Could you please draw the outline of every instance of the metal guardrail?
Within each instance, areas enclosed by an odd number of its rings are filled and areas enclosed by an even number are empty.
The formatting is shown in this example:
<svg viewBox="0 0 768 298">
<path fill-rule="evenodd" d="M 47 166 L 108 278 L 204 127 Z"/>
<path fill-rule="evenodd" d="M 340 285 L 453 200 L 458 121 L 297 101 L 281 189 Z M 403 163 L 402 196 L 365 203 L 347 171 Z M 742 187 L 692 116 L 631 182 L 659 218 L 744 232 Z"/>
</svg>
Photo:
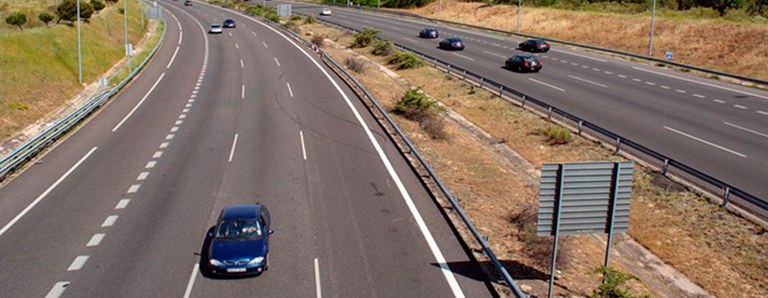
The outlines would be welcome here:
<svg viewBox="0 0 768 298">
<path fill-rule="evenodd" d="M 11 173 L 19 167 L 33 158 L 43 149 L 52 144 L 78 123 L 83 120 L 125 86 L 148 62 L 155 54 L 163 40 L 167 26 L 163 26 L 163 30 L 160 37 L 159 41 L 145 59 L 138 65 L 120 82 L 116 86 L 101 92 L 91 98 L 79 108 L 55 122 L 45 130 L 12 151 L 12 152 L 0 159 L 0 181 L 3 181 Z"/>
<path fill-rule="evenodd" d="M 560 40 L 520 33 L 485 27 L 447 20 L 426 17 L 410 13 L 362 6 L 348 6 L 337 3 L 322 3 L 327 5 L 365 10 L 380 13 L 392 14 L 397 16 L 414 18 L 429 21 L 435 23 L 443 23 L 451 25 L 465 27 L 508 35 L 520 36 L 526 38 L 544 39 L 548 41 L 576 47 L 605 52 L 649 61 L 671 65 L 677 67 L 730 78 L 736 79 L 747 82 L 768 86 L 768 81 L 750 77 L 709 69 L 692 65 L 680 63 L 652 57 L 652 56 L 641 55 L 614 49 Z"/>
<path fill-rule="evenodd" d="M 500 274 L 510 289 L 517 298 L 523 298 L 528 297 L 515 282 L 506 269 L 496 256 L 485 239 L 474 226 L 456 200 L 442 182 L 413 144 L 389 115 L 386 111 L 359 81 L 344 68 L 322 50 L 300 36 L 294 32 L 261 17 L 252 15 L 252 17 L 257 17 L 264 22 L 271 25 L 275 28 L 287 33 L 294 39 L 302 44 L 311 48 L 319 54 L 322 61 L 340 76 L 346 77 L 349 81 L 344 80 L 348 85 L 350 81 L 355 85 L 349 87 L 360 90 L 369 100 L 386 121 L 390 128 L 394 129 L 397 135 L 406 145 L 409 151 L 419 162 L 436 184 L 461 219 L 481 246 L 484 253 L 489 258 L 496 269 Z"/>
<path fill-rule="evenodd" d="M 523 107 L 532 106 L 540 113 L 550 120 L 554 120 L 573 129 L 579 135 L 586 134 L 606 144 L 612 144 L 616 154 L 620 153 L 623 148 L 632 157 L 657 167 L 663 176 L 668 177 L 671 173 L 687 183 L 722 199 L 722 207 L 727 207 L 731 202 L 741 207 L 755 206 L 758 210 L 745 209 L 763 220 L 768 219 L 768 202 L 739 188 L 647 147 L 565 111 L 534 97 L 525 94 L 515 89 L 437 58 L 402 45 L 396 44 L 402 50 L 413 52 L 437 67 L 445 71 L 460 76 L 463 80 L 471 81 L 503 98 L 508 94 L 514 95 L 520 100 L 508 100 Z M 359 32 L 353 28 L 333 23 L 327 20 L 316 19 L 320 22 L 346 31 Z M 734 197 L 741 200 L 733 200 Z"/>
</svg>

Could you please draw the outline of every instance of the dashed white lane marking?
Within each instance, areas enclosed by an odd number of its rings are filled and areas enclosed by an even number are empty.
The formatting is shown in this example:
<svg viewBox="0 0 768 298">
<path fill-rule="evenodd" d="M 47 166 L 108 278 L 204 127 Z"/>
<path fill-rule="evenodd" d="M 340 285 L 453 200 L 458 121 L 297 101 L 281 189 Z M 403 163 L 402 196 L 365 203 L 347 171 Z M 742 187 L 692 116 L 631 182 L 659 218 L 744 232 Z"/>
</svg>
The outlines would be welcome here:
<svg viewBox="0 0 768 298">
<path fill-rule="evenodd" d="M 106 235 L 102 233 L 98 233 L 93 235 L 86 245 L 86 247 L 91 247 L 98 246 L 105 236 Z"/>
<path fill-rule="evenodd" d="M 320 277 L 319 265 L 319 261 L 318 258 L 315 258 L 314 261 L 315 274 L 316 290 L 316 296 L 317 298 L 321 298 L 322 297 Z"/>
<path fill-rule="evenodd" d="M 188 116 L 187 115 L 182 113 L 182 114 L 179 115 L 178 119 L 184 119 Z"/>
<path fill-rule="evenodd" d="M 605 74 L 609 75 L 613 75 L 613 72 L 608 71 L 604 71 Z"/>
<path fill-rule="evenodd" d="M 402 38 L 410 42 L 415 43 L 419 43 L 418 41 L 413 39 L 407 38 Z"/>
<path fill-rule="evenodd" d="M 679 89 L 676 89 L 675 91 L 682 94 L 686 94 L 687 92 L 687 91 Z"/>
<path fill-rule="evenodd" d="M 597 68 L 592 68 L 593 71 L 600 72 L 601 70 Z"/>
<path fill-rule="evenodd" d="M 733 105 L 733 107 L 740 109 L 747 109 L 747 108 L 746 106 L 735 104 L 737 105 Z"/>
<path fill-rule="evenodd" d="M 167 68 L 170 68 L 174 61 L 178 53 L 179 49 L 179 47 L 177 46 L 171 59 L 167 65 L 166 69 Z"/>
<path fill-rule="evenodd" d="M 193 94 L 190 96 L 190 100 L 188 100 L 188 102 L 192 102 L 195 100 L 193 99 L 197 97 L 197 94 Z"/>
<path fill-rule="evenodd" d="M 184 298 L 189 298 L 191 294 L 192 289 L 197 275 L 198 275 L 199 268 L 199 264 L 195 264 L 187 286 L 184 294 Z"/>
<path fill-rule="evenodd" d="M 768 99 L 768 96 L 764 96 L 752 93 L 739 90 L 708 83 L 702 82 L 695 80 L 677 76 L 654 71 L 641 68 L 637 67 L 633 67 L 634 69 L 659 75 L 685 81 L 694 83 L 706 86 L 720 89 L 743 94 L 746 95 L 757 97 L 765 99 Z"/>
<path fill-rule="evenodd" d="M 146 172 L 141 172 L 137 178 L 137 179 L 135 180 L 140 181 L 146 180 L 146 179 L 149 175 L 151 173 L 144 171 Z"/>
<path fill-rule="evenodd" d="M 645 84 L 652 86 L 654 86 L 657 84 L 653 82 L 646 81 Z"/>
<path fill-rule="evenodd" d="M 564 92 L 565 90 L 561 88 L 544 82 L 531 78 L 528 79 L 534 82 L 551 88 L 559 91 Z"/>
<path fill-rule="evenodd" d="M 153 85 L 144 96 L 134 107 L 116 126 L 112 129 L 112 133 L 118 130 L 121 126 L 127 119 L 131 117 L 131 116 L 143 103 L 148 97 L 163 78 L 165 74 L 166 73 L 162 73 L 155 83 Z"/>
<path fill-rule="evenodd" d="M 274 61 L 276 62 L 277 66 L 280 66 L 280 63 L 276 57 L 274 57 Z"/>
<path fill-rule="evenodd" d="M 234 136 L 234 137 L 230 153 L 228 160 L 230 162 L 232 162 L 236 148 L 238 139 L 238 135 L 237 132 Z"/>
<path fill-rule="evenodd" d="M 627 76 L 622 74 L 618 74 L 617 76 L 621 78 L 627 78 Z"/>
<path fill-rule="evenodd" d="M 182 113 L 188 113 L 190 110 L 191 109 L 185 108 L 182 110 Z M 175 129 L 178 130 L 178 128 Z"/>
<path fill-rule="evenodd" d="M 768 134 L 764 133 L 754 130 L 737 125 L 728 122 L 724 122 L 724 124 L 741 130 L 752 133 L 753 134 L 767 138 L 768 138 Z"/>
<path fill-rule="evenodd" d="M 638 82 L 642 82 L 642 80 L 637 78 L 632 78 L 633 81 Z"/>
<path fill-rule="evenodd" d="M 57 298 L 61 296 L 66 288 L 67 287 L 69 286 L 70 282 L 68 281 L 64 281 L 60 282 L 57 282 L 53 287 L 47 294 L 44 298 Z"/>
<path fill-rule="evenodd" d="M 566 51 L 552 50 L 555 52 L 566 54 L 583 58 L 588 59 L 595 61 L 603 62 L 603 63 L 607 62 L 607 60 L 591 57 L 589 56 L 572 53 Z"/>
<path fill-rule="evenodd" d="M 258 36 L 257 33 L 256 33 L 252 31 L 251 32 L 254 36 Z"/>
<path fill-rule="evenodd" d="M 235 46 L 238 50 L 239 48 L 239 47 L 238 43 L 235 43 Z"/>
<path fill-rule="evenodd" d="M 109 215 L 102 224 L 101 227 L 110 227 L 114 225 L 119 216 L 115 215 Z"/>
<path fill-rule="evenodd" d="M 179 129 L 179 127 L 177 126 L 175 126 L 171 128 L 170 132 L 174 133 L 178 131 Z M 187 110 L 189 109 L 184 109 Z"/>
<path fill-rule="evenodd" d="M 115 207 L 114 209 L 122 209 L 126 208 L 129 203 L 130 203 L 130 199 L 121 199 Z"/>
<path fill-rule="evenodd" d="M 240 59 L 240 64 L 241 68 L 244 68 L 244 63 L 242 59 Z"/>
<path fill-rule="evenodd" d="M 671 87 L 664 85 L 659 86 L 663 89 L 667 89 L 667 90 L 671 89 Z"/>
<path fill-rule="evenodd" d="M 157 162 L 155 161 L 149 161 L 145 167 L 146 168 L 148 169 L 153 168 L 156 166 Z"/>
<path fill-rule="evenodd" d="M 194 90 L 193 93 L 193 94 L 197 94 L 199 91 L 198 90 Z"/>
<path fill-rule="evenodd" d="M 486 51 L 484 50 L 483 52 L 489 55 L 495 56 L 503 59 L 509 58 L 503 55 L 492 52 Z"/>
<path fill-rule="evenodd" d="M 135 193 L 139 190 L 141 185 L 139 184 L 135 184 L 130 186 L 127 192 L 129 194 Z"/>
<path fill-rule="evenodd" d="M 174 138 L 174 134 L 168 134 L 165 139 L 168 140 L 170 140 Z"/>
<path fill-rule="evenodd" d="M 87 153 L 66 172 L 50 186 L 31 203 L 17 215 L 0 230 L 0 237 L 33 208 L 64 180 L 76 169 L 95 151 L 96 151 L 98 147 L 94 147 Z"/>
<path fill-rule="evenodd" d="M 706 98 L 706 96 L 698 94 L 693 94 L 694 97 L 701 98 Z"/>
<path fill-rule="evenodd" d="M 468 60 L 473 61 L 474 61 L 474 58 L 469 57 L 456 53 L 451 53 L 454 55 Z"/>
<path fill-rule="evenodd" d="M 711 146 L 729 153 L 742 157 L 742 158 L 746 158 L 746 155 L 727 148 L 711 142 L 705 140 L 691 135 L 686 133 L 667 126 L 664 126 L 664 128 L 671 131 L 676 133 L 687 137 L 700 142 Z"/>
<path fill-rule="evenodd" d="M 74 271 L 82 269 L 82 268 L 89 258 L 89 256 L 80 256 L 76 257 L 72 264 L 68 267 L 67 271 Z"/>
<path fill-rule="evenodd" d="M 234 37 L 233 36 L 231 32 L 228 32 L 228 34 L 230 37 Z"/>
<path fill-rule="evenodd" d="M 570 64 L 574 66 L 578 66 L 580 64 L 572 62 Z"/>
<path fill-rule="evenodd" d="M 289 95 L 292 97 L 294 97 L 290 83 L 286 82 L 287 88 L 289 92 Z"/>
<path fill-rule="evenodd" d="M 501 45 L 497 43 L 491 43 L 492 45 L 497 47 L 501 47 Z"/>
<path fill-rule="evenodd" d="M 183 120 L 177 120 L 175 123 L 175 125 L 179 125 L 183 124 Z"/>
<path fill-rule="evenodd" d="M 184 106 L 187 108 L 191 108 L 192 107 L 192 103 L 189 103 Z"/>
<path fill-rule="evenodd" d="M 151 158 L 156 159 L 162 157 L 163 153 L 163 151 L 156 151 L 153 155 L 153 157 Z"/>
<path fill-rule="evenodd" d="M 303 131 L 300 131 L 300 140 L 302 149 L 303 159 L 306 160 L 307 160 L 306 148 L 304 139 L 303 135 Z"/>
<path fill-rule="evenodd" d="M 241 98 L 244 99 L 245 97 L 245 85 L 243 84 L 241 88 Z"/>
<path fill-rule="evenodd" d="M 560 60 L 561 63 L 569 63 L 565 60 Z"/>
<path fill-rule="evenodd" d="M 755 111 L 759 114 L 764 115 L 768 115 L 768 112 L 763 111 L 761 110 L 757 110 L 759 111 Z"/>
<path fill-rule="evenodd" d="M 266 48 L 268 48 L 268 45 L 264 42 L 262 42 L 263 46 Z"/>
<path fill-rule="evenodd" d="M 570 77 L 577 80 L 587 83 L 605 88 L 607 88 L 607 85 L 602 84 L 598 83 L 585 79 L 571 75 L 568 76 Z"/>
<path fill-rule="evenodd" d="M 586 65 L 582 65 L 582 68 L 587 69 L 591 68 L 590 67 Z"/>
</svg>

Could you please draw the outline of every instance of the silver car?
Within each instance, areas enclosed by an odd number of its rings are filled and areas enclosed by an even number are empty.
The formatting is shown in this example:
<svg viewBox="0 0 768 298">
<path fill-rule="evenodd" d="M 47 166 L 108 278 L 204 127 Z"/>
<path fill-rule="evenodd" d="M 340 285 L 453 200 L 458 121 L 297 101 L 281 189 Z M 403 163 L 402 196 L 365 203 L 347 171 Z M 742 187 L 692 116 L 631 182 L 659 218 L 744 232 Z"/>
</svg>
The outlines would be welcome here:
<svg viewBox="0 0 768 298">
<path fill-rule="evenodd" d="M 219 34 L 223 32 L 223 28 L 221 24 L 217 23 L 212 23 L 214 24 L 211 24 L 208 32 L 212 34 Z"/>
</svg>

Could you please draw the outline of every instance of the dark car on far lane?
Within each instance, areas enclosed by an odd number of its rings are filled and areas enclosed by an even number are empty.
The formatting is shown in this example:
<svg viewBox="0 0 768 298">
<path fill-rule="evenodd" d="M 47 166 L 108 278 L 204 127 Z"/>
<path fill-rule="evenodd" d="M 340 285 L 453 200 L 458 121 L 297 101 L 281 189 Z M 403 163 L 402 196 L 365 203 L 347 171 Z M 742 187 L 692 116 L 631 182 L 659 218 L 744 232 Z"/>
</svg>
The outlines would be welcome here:
<svg viewBox="0 0 768 298">
<path fill-rule="evenodd" d="M 439 34 L 437 30 L 438 29 L 430 28 L 423 28 L 419 33 L 419 37 L 422 38 L 426 38 L 430 39 L 434 38 L 438 38 Z"/>
<path fill-rule="evenodd" d="M 236 27 L 236 23 L 235 20 L 230 18 L 231 19 L 225 19 L 225 21 L 223 23 L 223 27 L 228 28 L 234 28 Z"/>
<path fill-rule="evenodd" d="M 549 51 L 550 47 L 550 46 L 545 40 L 539 39 L 530 39 L 520 44 L 519 45 L 519 49 L 524 51 L 535 52 L 545 52 Z"/>
<path fill-rule="evenodd" d="M 268 269 L 269 261 L 269 238 L 272 233 L 270 222 L 270 216 L 267 208 L 260 204 L 244 204 L 240 205 L 231 205 L 224 208 L 218 218 L 216 225 L 208 235 L 211 239 L 206 258 L 209 272 L 218 275 L 254 275 L 259 274 Z"/>
<path fill-rule="evenodd" d="M 454 38 L 447 38 L 443 40 L 439 43 L 439 48 L 443 49 L 452 50 L 462 50 L 465 48 L 465 44 L 463 42 L 460 38 L 452 37 Z"/>
<path fill-rule="evenodd" d="M 188 0 L 186 0 L 184 3 L 185 6 L 191 6 L 193 5 L 192 1 Z"/>
<path fill-rule="evenodd" d="M 514 55 L 508 59 L 505 63 L 505 67 L 510 70 L 514 70 L 520 72 L 526 72 L 524 71 L 533 72 L 537 72 L 542 69 L 543 63 L 538 60 L 539 59 L 532 55 Z"/>
</svg>

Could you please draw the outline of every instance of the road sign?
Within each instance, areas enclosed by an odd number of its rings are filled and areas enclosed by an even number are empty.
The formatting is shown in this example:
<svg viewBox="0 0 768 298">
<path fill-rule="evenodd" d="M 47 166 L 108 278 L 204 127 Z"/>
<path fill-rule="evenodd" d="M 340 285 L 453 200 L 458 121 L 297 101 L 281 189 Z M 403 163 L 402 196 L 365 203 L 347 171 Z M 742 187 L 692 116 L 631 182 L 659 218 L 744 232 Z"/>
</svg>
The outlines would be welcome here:
<svg viewBox="0 0 768 298">
<path fill-rule="evenodd" d="M 290 17 L 291 15 L 291 5 L 289 4 L 278 4 L 277 6 L 277 10 L 278 16 L 285 17 Z"/>
<path fill-rule="evenodd" d="M 673 59 L 673 53 L 669 51 L 668 50 L 665 54 L 665 59 L 668 60 L 668 61 Z"/>
</svg>

